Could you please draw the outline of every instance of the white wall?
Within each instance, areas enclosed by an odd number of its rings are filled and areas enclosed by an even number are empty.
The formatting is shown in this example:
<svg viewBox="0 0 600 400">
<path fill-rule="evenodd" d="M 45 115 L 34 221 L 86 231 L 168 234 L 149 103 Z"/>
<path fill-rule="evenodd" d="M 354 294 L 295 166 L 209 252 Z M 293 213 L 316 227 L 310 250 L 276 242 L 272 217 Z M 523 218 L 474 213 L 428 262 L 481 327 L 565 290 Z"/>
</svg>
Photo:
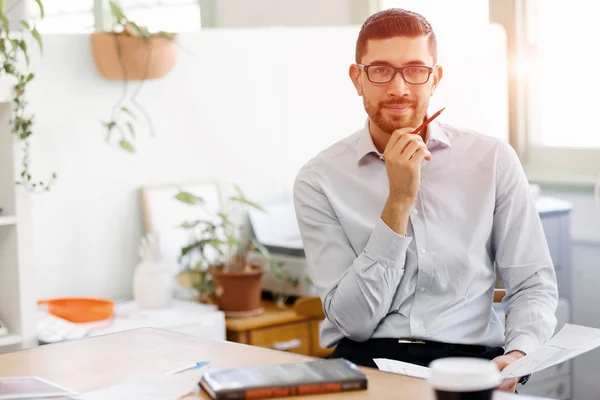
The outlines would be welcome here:
<svg viewBox="0 0 600 400">
<path fill-rule="evenodd" d="M 281 88 L 297 77 L 283 75 L 284 54 L 288 52 L 281 43 L 281 35 L 268 29 L 245 31 L 208 30 L 182 37 L 182 44 L 193 56 L 182 54 L 174 70 L 164 80 L 146 83 L 138 99 L 151 113 L 158 135 L 156 139 L 147 139 L 145 130 L 139 130 L 138 154 L 133 156 L 104 144 L 100 121 L 108 119 L 110 108 L 120 97 L 121 83 L 107 81 L 100 77 L 92 60 L 89 37 L 81 35 L 46 36 L 43 60 L 34 60 L 37 77 L 28 93 L 32 112 L 36 114 L 36 137 L 33 148 L 34 171 L 43 175 L 55 170 L 60 178 L 52 192 L 33 198 L 34 242 L 39 297 L 74 295 L 100 296 L 117 298 L 129 296 L 132 270 L 137 261 L 137 244 L 142 231 L 136 190 L 142 185 L 166 182 L 213 179 L 239 183 L 251 197 L 260 198 L 278 195 L 291 188 L 295 168 L 315 152 L 308 143 L 323 147 L 361 127 L 364 119 L 360 98 L 354 94 L 346 72 L 352 49 L 340 45 L 352 32 L 331 37 L 331 44 L 336 50 L 329 55 L 338 57 L 338 64 L 328 61 L 330 86 L 322 91 L 335 91 L 348 101 L 327 112 L 332 121 L 328 124 L 310 118 L 317 108 L 326 107 L 317 88 L 305 85 L 302 98 L 284 98 Z M 290 137 L 304 138 L 290 148 Z M 282 120 L 283 109 L 294 109 L 286 112 L 286 124 Z M 298 130 L 288 124 L 302 126 Z"/>
<path fill-rule="evenodd" d="M 290 193 L 297 169 L 321 149 L 361 128 L 366 118 L 362 103 L 346 74 L 353 59 L 357 26 L 322 28 L 207 29 L 199 33 L 182 35 L 181 44 L 191 55 L 182 53 L 173 71 L 163 80 L 145 83 L 138 99 L 152 115 L 158 138 L 148 138 L 145 129 L 139 129 L 138 154 L 133 156 L 105 145 L 100 121 L 108 119 L 110 109 L 121 93 L 121 83 L 108 81 L 99 76 L 91 56 L 90 39 L 85 35 L 45 36 L 44 57 L 32 60 L 36 77 L 28 94 L 31 109 L 36 115 L 36 133 L 33 145 L 33 171 L 44 176 L 55 170 L 59 176 L 59 182 L 50 193 L 33 198 L 34 246 L 39 297 L 78 295 L 118 298 L 130 296 L 131 273 L 137 261 L 138 239 L 142 233 L 137 191 L 142 185 L 179 181 L 215 179 L 239 183 L 250 196 L 258 200 Z M 475 44 L 488 43 L 485 54 L 451 58 L 455 54 L 467 54 L 464 39 L 453 45 L 448 38 L 441 54 L 448 67 L 443 86 L 434 99 L 435 106 L 449 106 L 442 119 L 505 137 L 506 105 L 505 89 L 500 83 L 505 75 L 497 61 L 504 48 L 503 35 L 495 26 L 472 39 Z M 467 81 L 462 64 L 475 62 L 487 72 Z M 486 100 L 473 96 L 483 91 Z M 484 119 L 491 108 L 498 112 Z M 488 79 L 495 73 L 499 79 Z"/>
</svg>

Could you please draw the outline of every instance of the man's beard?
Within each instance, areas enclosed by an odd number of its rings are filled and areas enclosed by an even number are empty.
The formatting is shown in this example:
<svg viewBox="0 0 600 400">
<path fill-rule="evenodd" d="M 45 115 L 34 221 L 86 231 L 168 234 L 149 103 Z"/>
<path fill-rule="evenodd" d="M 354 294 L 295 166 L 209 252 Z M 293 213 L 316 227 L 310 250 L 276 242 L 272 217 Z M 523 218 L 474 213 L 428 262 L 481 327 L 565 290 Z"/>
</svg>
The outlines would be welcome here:
<svg viewBox="0 0 600 400">
<path fill-rule="evenodd" d="M 421 124 L 427 113 L 427 103 L 415 104 L 405 100 L 393 100 L 382 102 L 376 105 L 369 102 L 363 97 L 364 106 L 366 111 L 373 123 L 383 131 L 391 135 L 397 129 L 408 127 L 417 127 Z M 404 115 L 384 115 L 383 107 L 392 105 L 407 105 L 411 107 Z"/>
</svg>

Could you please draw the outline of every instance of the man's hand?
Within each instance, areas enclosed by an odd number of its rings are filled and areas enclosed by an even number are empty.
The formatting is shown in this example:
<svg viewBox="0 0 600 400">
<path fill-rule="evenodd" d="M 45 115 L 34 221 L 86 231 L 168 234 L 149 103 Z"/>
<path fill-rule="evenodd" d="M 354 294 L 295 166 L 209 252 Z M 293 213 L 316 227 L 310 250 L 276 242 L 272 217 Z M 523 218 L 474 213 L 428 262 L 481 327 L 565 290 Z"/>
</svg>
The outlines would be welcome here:
<svg viewBox="0 0 600 400">
<path fill-rule="evenodd" d="M 505 355 L 497 357 L 492 360 L 498 367 L 500 371 L 515 361 L 523 357 L 523 353 L 516 351 L 511 351 Z M 515 379 L 506 380 L 501 383 L 498 387 L 499 390 L 514 392 L 516 389 L 519 379 L 515 377 Z"/>
<path fill-rule="evenodd" d="M 390 186 L 390 197 L 400 202 L 411 205 L 413 204 L 419 188 L 420 180 L 420 164 L 425 159 L 430 159 L 431 155 L 426 146 L 421 136 L 412 133 L 416 128 L 402 128 L 393 132 L 384 151 L 384 155 Z"/>
<path fill-rule="evenodd" d="M 402 128 L 393 132 L 384 151 L 384 155 L 390 188 L 388 200 L 382 214 L 382 219 L 392 229 L 398 233 L 406 235 L 410 209 L 416 198 L 419 188 L 421 175 L 420 164 L 424 159 L 430 160 L 431 156 L 421 136 L 412 134 L 416 128 Z"/>
</svg>

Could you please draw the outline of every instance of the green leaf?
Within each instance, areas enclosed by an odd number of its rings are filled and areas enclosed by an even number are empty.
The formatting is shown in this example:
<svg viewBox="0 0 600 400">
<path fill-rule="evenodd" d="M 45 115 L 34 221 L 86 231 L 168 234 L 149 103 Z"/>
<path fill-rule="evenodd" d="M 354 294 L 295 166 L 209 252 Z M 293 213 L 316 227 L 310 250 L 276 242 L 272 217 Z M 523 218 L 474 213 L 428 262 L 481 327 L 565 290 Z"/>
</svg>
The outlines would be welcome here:
<svg viewBox="0 0 600 400">
<path fill-rule="evenodd" d="M 230 234 L 226 234 L 227 243 L 233 246 L 241 244 L 239 240 L 234 236 Z"/>
<path fill-rule="evenodd" d="M 171 32 L 163 31 L 162 30 L 158 32 L 158 36 L 164 37 L 164 38 L 173 40 L 175 36 L 175 34 Z"/>
<path fill-rule="evenodd" d="M 31 32 L 31 33 L 33 37 L 36 41 L 37 42 L 40 49 L 40 52 L 43 52 L 43 43 L 42 38 L 39 32 L 35 26 Z"/>
<path fill-rule="evenodd" d="M 128 21 L 128 25 L 132 27 L 134 32 L 136 36 L 147 37 L 151 36 L 151 35 L 147 28 L 143 28 L 139 26 L 139 25 L 132 21 Z"/>
<path fill-rule="evenodd" d="M 135 153 L 135 149 L 130 142 L 127 141 L 123 139 L 119 142 L 120 147 L 126 151 L 131 153 Z"/>
<path fill-rule="evenodd" d="M 225 244 L 222 240 L 218 239 L 214 238 L 216 239 L 212 239 L 206 240 L 206 244 L 211 246 L 212 247 L 222 256 L 224 256 L 224 253 L 222 249 L 221 248 L 222 245 Z"/>
<path fill-rule="evenodd" d="M 130 116 L 134 119 L 136 119 L 136 117 L 129 109 L 124 106 L 122 106 L 121 108 L 121 112 L 122 111 Z"/>
<path fill-rule="evenodd" d="M 297 277 L 292 276 L 288 276 L 287 279 L 288 284 L 295 288 L 298 286 L 299 282 L 299 278 Z"/>
<path fill-rule="evenodd" d="M 242 204 L 249 206 L 261 211 L 266 212 L 266 210 L 257 204 L 250 201 L 243 197 L 231 197 L 230 199 L 231 201 L 235 201 Z"/>
<path fill-rule="evenodd" d="M 18 46 L 22 51 L 25 57 L 26 63 L 28 66 L 30 61 L 29 58 L 27 51 L 27 46 L 25 41 L 19 41 L 18 44 Z"/>
<path fill-rule="evenodd" d="M 283 272 L 281 269 L 282 263 L 280 262 L 270 262 L 269 264 L 269 268 L 271 275 L 279 281 L 283 280 Z"/>
<path fill-rule="evenodd" d="M 33 73 L 29 73 L 26 78 L 25 82 L 27 83 L 34 79 L 34 75 Z"/>
<path fill-rule="evenodd" d="M 102 124 L 109 130 L 109 131 L 115 128 L 116 126 L 116 122 L 112 121 L 111 122 L 105 123 Z"/>
<path fill-rule="evenodd" d="M 203 198 L 196 196 L 189 192 L 183 191 L 181 191 L 174 197 L 178 200 L 184 203 L 186 203 L 192 205 L 202 204 L 205 202 Z"/>
<path fill-rule="evenodd" d="M 127 20 L 127 18 L 121 9 L 114 1 L 109 2 L 112 14 L 115 19 L 118 23 L 122 23 Z"/>
<path fill-rule="evenodd" d="M 230 225 L 234 224 L 232 222 L 227 215 L 221 212 L 218 212 L 217 214 L 221 219 L 223 223 L 223 225 Z"/>
<path fill-rule="evenodd" d="M 24 20 L 21 20 L 20 22 L 22 26 L 26 28 L 26 29 L 30 31 L 31 30 L 30 26 L 28 22 Z"/>
<path fill-rule="evenodd" d="M 0 13 L 0 19 L 2 22 L 4 30 L 8 32 L 10 26 L 8 18 L 3 14 L 5 13 Z"/>
<path fill-rule="evenodd" d="M 189 229 L 194 228 L 199 225 L 202 221 L 200 220 L 196 220 L 198 221 L 190 221 L 192 222 L 187 221 L 183 222 L 180 226 L 182 228 Z"/>
<path fill-rule="evenodd" d="M 127 122 L 126 124 L 129 130 L 132 137 L 135 137 L 135 133 L 133 125 L 132 126 L 131 122 Z"/>
<path fill-rule="evenodd" d="M 181 249 L 181 255 L 182 257 L 188 254 L 193 250 L 198 247 L 205 245 L 199 241 L 200 242 L 195 242 L 190 244 L 186 246 Z"/>
<path fill-rule="evenodd" d="M 271 256 L 270 253 L 267 248 L 257 241 L 256 239 L 252 238 L 250 240 L 254 248 L 258 250 L 265 259 L 270 259 Z"/>
<path fill-rule="evenodd" d="M 44 7 L 42 1 L 43 0 L 34 0 L 37 4 L 40 10 L 40 17 L 43 19 L 45 15 Z"/>
</svg>

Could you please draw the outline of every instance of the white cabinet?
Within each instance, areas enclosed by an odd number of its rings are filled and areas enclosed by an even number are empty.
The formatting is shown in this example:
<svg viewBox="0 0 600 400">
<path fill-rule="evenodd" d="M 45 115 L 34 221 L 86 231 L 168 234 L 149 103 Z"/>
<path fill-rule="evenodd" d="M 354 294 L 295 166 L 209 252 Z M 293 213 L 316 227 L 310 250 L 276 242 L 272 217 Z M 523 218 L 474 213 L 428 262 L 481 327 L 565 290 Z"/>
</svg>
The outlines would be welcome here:
<svg viewBox="0 0 600 400">
<path fill-rule="evenodd" d="M 537 204 L 553 263 L 556 271 L 559 294 L 559 301 L 556 313 L 557 321 L 556 333 L 566 323 L 570 323 L 572 319 L 571 256 L 571 204 L 563 200 L 541 197 Z M 570 399 L 572 395 L 571 385 L 572 379 L 572 362 L 568 361 L 534 374 L 526 385 L 519 385 L 518 389 L 519 393 L 564 400 Z"/>
<path fill-rule="evenodd" d="M 115 305 L 115 315 L 106 328 L 95 329 L 91 323 L 89 336 L 96 336 L 121 331 L 148 327 L 162 329 L 212 340 L 226 340 L 226 329 L 224 313 L 213 306 L 201 304 L 193 301 L 173 300 L 168 307 L 156 309 L 139 309 L 133 300 Z"/>
</svg>

